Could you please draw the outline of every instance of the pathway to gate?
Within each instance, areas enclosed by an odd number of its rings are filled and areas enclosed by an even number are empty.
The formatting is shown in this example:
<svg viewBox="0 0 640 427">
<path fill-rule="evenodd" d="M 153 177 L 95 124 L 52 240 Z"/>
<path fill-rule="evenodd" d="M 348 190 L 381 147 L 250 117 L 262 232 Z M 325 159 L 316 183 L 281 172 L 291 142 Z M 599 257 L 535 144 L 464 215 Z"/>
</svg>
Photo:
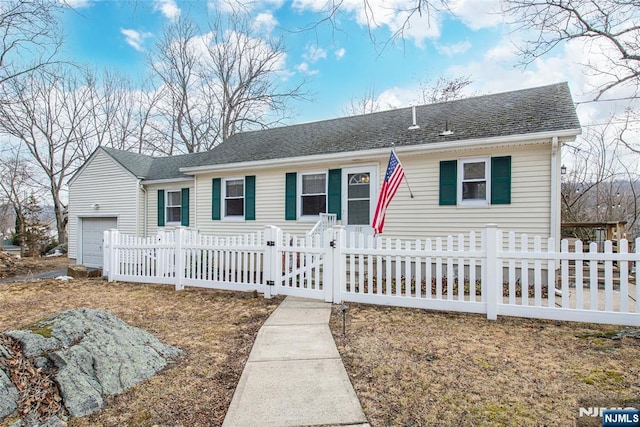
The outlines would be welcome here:
<svg viewBox="0 0 640 427">
<path fill-rule="evenodd" d="M 331 312 L 331 303 L 288 296 L 272 314 L 260 330 L 242 374 L 222 426 L 292 426 L 315 425 L 352 425 L 369 426 L 336 347 L 328 325 Z"/>
</svg>

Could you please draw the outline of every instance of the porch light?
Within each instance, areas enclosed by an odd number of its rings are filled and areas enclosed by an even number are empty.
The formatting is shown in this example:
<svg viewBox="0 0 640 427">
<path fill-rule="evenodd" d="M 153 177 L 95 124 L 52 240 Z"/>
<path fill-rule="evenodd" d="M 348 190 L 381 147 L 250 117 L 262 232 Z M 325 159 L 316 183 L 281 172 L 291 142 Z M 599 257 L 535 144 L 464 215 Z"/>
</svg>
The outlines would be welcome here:
<svg viewBox="0 0 640 427">
<path fill-rule="evenodd" d="M 567 167 L 563 164 L 561 167 L 561 175 L 566 175 L 567 171 Z"/>
</svg>

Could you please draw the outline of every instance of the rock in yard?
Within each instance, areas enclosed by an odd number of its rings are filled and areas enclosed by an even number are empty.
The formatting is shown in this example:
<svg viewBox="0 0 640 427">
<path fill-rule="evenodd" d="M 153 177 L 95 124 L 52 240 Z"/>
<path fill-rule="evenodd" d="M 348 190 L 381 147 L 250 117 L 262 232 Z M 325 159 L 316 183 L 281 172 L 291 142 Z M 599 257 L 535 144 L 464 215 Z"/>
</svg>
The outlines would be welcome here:
<svg viewBox="0 0 640 427">
<path fill-rule="evenodd" d="M 0 368 L 0 420 L 13 413 L 17 408 L 17 402 L 19 398 L 18 391 L 4 371 Z"/>
<path fill-rule="evenodd" d="M 57 371 L 54 377 L 57 383 L 65 406 L 72 416 L 86 416 L 104 406 L 103 395 L 114 395 L 120 393 L 153 375 L 167 365 L 169 359 L 183 354 L 181 350 L 164 344 L 146 331 L 130 326 L 118 318 L 112 313 L 104 310 L 81 309 L 63 312 L 49 319 L 39 322 L 29 330 L 11 331 L 4 334 L 20 342 L 25 357 L 38 359 L 44 357 L 50 360 Z"/>
</svg>

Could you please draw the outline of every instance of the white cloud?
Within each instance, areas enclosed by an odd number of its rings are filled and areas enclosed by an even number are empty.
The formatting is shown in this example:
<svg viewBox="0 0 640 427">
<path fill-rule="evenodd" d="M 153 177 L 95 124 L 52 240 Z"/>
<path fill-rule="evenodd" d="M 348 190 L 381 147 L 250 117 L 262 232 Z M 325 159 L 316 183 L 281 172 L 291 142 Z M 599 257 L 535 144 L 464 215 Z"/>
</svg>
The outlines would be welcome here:
<svg viewBox="0 0 640 427">
<path fill-rule="evenodd" d="M 436 50 L 440 53 L 448 57 L 454 57 L 465 53 L 472 47 L 471 43 L 467 40 L 453 44 L 445 44 L 435 43 Z"/>
<path fill-rule="evenodd" d="M 125 41 L 131 46 L 135 49 L 139 51 L 144 51 L 144 46 L 143 48 L 144 41 L 148 38 L 152 36 L 152 34 L 147 32 L 141 32 L 131 29 L 127 29 L 121 28 L 120 31 L 125 37 Z"/>
<path fill-rule="evenodd" d="M 271 33 L 278 24 L 278 22 L 274 16 L 271 12 L 262 12 L 257 15 L 254 20 L 254 24 L 253 26 L 256 31 L 267 33 Z"/>
<path fill-rule="evenodd" d="M 346 54 L 346 49 L 344 48 L 338 48 L 334 53 L 337 60 L 341 60 Z"/>
<path fill-rule="evenodd" d="M 316 69 L 311 69 L 308 63 L 304 62 L 299 64 L 296 68 L 298 72 L 308 75 L 312 76 L 313 75 L 317 75 L 320 71 Z"/>
<path fill-rule="evenodd" d="M 343 0 L 340 7 L 342 11 L 353 16 L 357 23 L 363 26 L 368 25 L 373 30 L 386 28 L 391 36 L 402 30 L 402 38 L 412 40 L 417 46 L 423 47 L 426 39 L 437 39 L 440 35 L 442 17 L 436 13 L 431 14 L 423 13 L 410 13 L 416 4 L 415 0 L 372 0 L 365 2 L 358 0 Z M 294 0 L 292 4 L 293 8 L 299 11 L 307 11 L 328 14 L 327 7 L 333 5 L 325 0 Z"/>
<path fill-rule="evenodd" d="M 240 11 L 252 12 L 256 10 L 271 9 L 279 9 L 284 4 L 284 0 L 257 0 L 253 1 L 233 0 L 208 0 L 207 5 L 208 9 L 227 13 L 236 11 Z"/>
<path fill-rule="evenodd" d="M 175 0 L 154 0 L 154 10 L 159 11 L 167 18 L 171 20 L 175 20 L 181 15 L 181 10 L 178 6 Z"/>
<path fill-rule="evenodd" d="M 306 52 L 302 55 L 305 60 L 311 63 L 314 63 L 321 59 L 327 59 L 327 52 L 323 48 L 316 46 L 306 46 Z"/>
<path fill-rule="evenodd" d="M 58 0 L 58 2 L 66 6 L 77 9 L 78 8 L 83 8 L 91 6 L 89 0 Z"/>
<path fill-rule="evenodd" d="M 503 16 L 501 12 L 500 0 L 455 0 L 450 3 L 450 9 L 453 14 L 472 30 L 477 30 L 482 28 L 493 27 L 503 23 Z"/>
</svg>

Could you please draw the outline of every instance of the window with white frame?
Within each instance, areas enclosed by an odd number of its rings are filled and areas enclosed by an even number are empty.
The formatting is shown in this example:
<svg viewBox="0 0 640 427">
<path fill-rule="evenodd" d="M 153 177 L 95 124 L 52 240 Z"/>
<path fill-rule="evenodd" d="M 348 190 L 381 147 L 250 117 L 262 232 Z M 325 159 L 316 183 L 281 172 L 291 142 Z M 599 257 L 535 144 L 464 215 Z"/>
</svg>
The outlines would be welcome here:
<svg viewBox="0 0 640 427">
<path fill-rule="evenodd" d="M 488 188 L 488 179 L 489 159 L 485 158 L 475 159 L 464 159 L 459 162 L 460 166 L 459 174 L 461 187 L 460 190 L 460 203 L 487 203 L 487 197 L 489 193 Z"/>
<path fill-rule="evenodd" d="M 224 217 L 244 217 L 245 193 L 245 187 L 243 178 L 224 179 Z"/>
<path fill-rule="evenodd" d="M 180 190 L 167 190 L 165 194 L 166 203 L 165 201 L 166 221 L 168 223 L 181 223 L 181 199 L 182 199 Z"/>
<path fill-rule="evenodd" d="M 321 172 L 319 173 L 304 173 L 300 174 L 301 179 L 300 202 L 300 210 L 301 216 L 316 216 L 322 213 L 326 213 L 327 205 L 327 176 L 326 172 Z"/>
</svg>

